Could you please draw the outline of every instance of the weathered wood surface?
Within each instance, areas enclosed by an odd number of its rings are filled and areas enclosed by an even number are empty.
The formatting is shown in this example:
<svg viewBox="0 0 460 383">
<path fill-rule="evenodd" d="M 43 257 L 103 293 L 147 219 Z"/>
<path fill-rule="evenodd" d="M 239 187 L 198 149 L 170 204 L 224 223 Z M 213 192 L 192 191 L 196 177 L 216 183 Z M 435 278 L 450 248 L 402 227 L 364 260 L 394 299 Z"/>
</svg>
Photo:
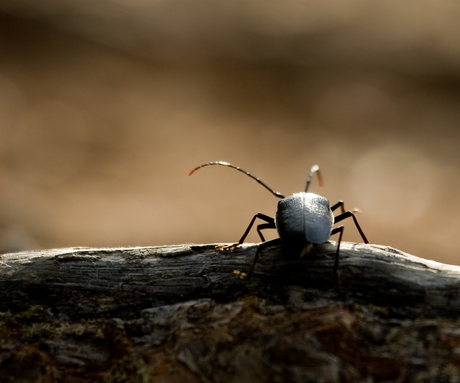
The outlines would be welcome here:
<svg viewBox="0 0 460 383">
<path fill-rule="evenodd" d="M 303 258 L 288 256 L 282 247 L 268 248 L 262 255 L 251 280 L 241 280 L 233 270 L 248 271 L 257 246 L 246 245 L 231 252 L 214 252 L 214 245 L 191 245 L 126 248 L 70 248 L 6 254 L 0 257 L 0 382 L 80 382 L 103 381 L 136 382 L 285 382 L 434 381 L 460 381 L 460 324 L 457 319 L 460 312 L 460 268 L 418 258 L 384 246 L 342 243 L 339 292 L 333 267 L 335 243 L 316 246 Z"/>
<path fill-rule="evenodd" d="M 0 310 L 13 310 L 32 303 L 57 305 L 60 311 L 75 315 L 98 315 L 104 312 L 118 311 L 123 315 L 123 310 L 134 304 L 140 307 L 203 297 L 224 300 L 232 300 L 249 293 L 262 294 L 268 287 L 294 285 L 319 289 L 333 296 L 337 291 L 336 275 L 333 270 L 335 244 L 328 243 L 315 247 L 307 257 L 287 256 L 280 246 L 267 249 L 261 256 L 253 276 L 249 281 L 240 279 L 234 274 L 234 270 L 249 271 L 256 249 L 256 245 L 245 245 L 232 251 L 215 253 L 214 245 L 185 245 L 158 247 L 110 248 L 69 248 L 8 254 L 1 256 L 0 273 Z M 344 298 L 388 307 L 408 314 L 432 316 L 460 314 L 460 267 L 418 258 L 388 247 L 373 245 L 343 243 L 341 248 L 340 269 L 340 289 Z M 81 307 L 79 312 L 74 313 L 74 306 L 77 302 Z M 100 300 L 95 307 L 96 298 Z"/>
</svg>

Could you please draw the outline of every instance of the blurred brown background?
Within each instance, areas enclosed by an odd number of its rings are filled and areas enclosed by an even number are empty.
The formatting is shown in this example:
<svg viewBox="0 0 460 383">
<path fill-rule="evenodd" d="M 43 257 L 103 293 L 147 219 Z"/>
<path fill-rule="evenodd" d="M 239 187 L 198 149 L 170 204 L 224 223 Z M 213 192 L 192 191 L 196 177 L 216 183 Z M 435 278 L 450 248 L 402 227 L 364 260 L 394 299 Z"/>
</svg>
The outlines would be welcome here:
<svg viewBox="0 0 460 383">
<path fill-rule="evenodd" d="M 253 215 L 259 211 L 274 216 L 278 200 L 252 180 L 235 171 L 219 167 L 205 168 L 188 178 L 188 171 L 203 162 L 225 160 L 242 167 L 285 195 L 304 189 L 310 166 L 319 164 L 326 184 L 320 189 L 315 179 L 310 189 L 335 202 L 343 198 L 348 208 L 360 207 L 360 225 L 372 243 L 389 245 L 425 258 L 459 265 L 460 192 L 460 4 L 454 2 L 238 2 L 86 1 L 74 0 L 38 1 L 2 0 L 0 8 L 0 252 L 28 249 L 75 246 L 114 246 L 230 242 L 239 239 Z M 346 223 L 345 241 L 361 241 L 351 221 Z M 250 234 L 249 241 L 259 241 L 256 233 Z"/>
</svg>

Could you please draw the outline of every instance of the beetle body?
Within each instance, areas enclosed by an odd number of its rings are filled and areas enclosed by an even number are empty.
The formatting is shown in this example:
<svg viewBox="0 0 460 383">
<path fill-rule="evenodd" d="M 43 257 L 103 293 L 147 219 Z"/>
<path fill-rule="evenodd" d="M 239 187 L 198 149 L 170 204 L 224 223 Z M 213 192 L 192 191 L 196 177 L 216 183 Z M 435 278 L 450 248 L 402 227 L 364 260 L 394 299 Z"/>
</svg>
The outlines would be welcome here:
<svg viewBox="0 0 460 383">
<path fill-rule="evenodd" d="M 299 192 L 294 194 L 279 201 L 275 219 L 276 228 L 280 237 L 283 242 L 297 246 L 300 246 L 308 243 L 317 244 L 325 243 L 331 235 L 334 223 L 334 216 L 330 208 L 329 200 L 319 195 L 312 193 Z"/>
<path fill-rule="evenodd" d="M 321 244 L 327 242 L 331 235 L 339 233 L 335 258 L 334 271 L 338 270 L 340 247 L 344 226 L 332 227 L 337 223 L 347 218 L 352 218 L 364 242 L 369 243 L 360 227 L 354 214 L 350 211 L 345 211 L 343 201 L 336 202 L 332 207 L 326 198 L 314 193 L 309 193 L 308 189 L 313 175 L 317 173 L 320 186 L 322 185 L 322 179 L 320 175 L 318 166 L 314 165 L 311 169 L 304 192 L 295 193 L 287 197 L 269 187 L 259 179 L 238 167 L 226 162 L 210 162 L 199 166 L 192 170 L 189 175 L 193 174 L 197 170 L 208 165 L 218 165 L 233 168 L 245 174 L 256 181 L 280 199 L 275 219 L 262 213 L 256 213 L 240 240 L 231 245 L 217 246 L 216 249 L 231 250 L 243 243 L 257 218 L 265 222 L 257 226 L 257 231 L 262 241 L 258 246 L 251 269 L 247 275 L 248 280 L 253 272 L 261 250 L 265 248 L 282 242 L 289 246 L 300 248 L 310 244 Z M 277 229 L 280 238 L 265 241 L 261 231 L 267 229 Z M 342 213 L 334 217 L 333 212 L 340 207 Z M 246 274 L 242 273 L 241 277 Z"/>
</svg>

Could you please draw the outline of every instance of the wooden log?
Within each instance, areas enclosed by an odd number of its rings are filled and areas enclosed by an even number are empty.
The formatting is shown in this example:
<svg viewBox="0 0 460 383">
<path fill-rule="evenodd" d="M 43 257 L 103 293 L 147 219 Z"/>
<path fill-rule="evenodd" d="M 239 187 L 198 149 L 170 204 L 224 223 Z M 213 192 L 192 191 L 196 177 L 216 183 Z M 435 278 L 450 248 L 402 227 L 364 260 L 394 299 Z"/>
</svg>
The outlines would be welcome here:
<svg viewBox="0 0 460 383">
<path fill-rule="evenodd" d="M 460 348 L 459 302 L 460 268 L 418 258 L 385 246 L 342 243 L 340 264 L 340 288 L 334 269 L 335 242 L 316 246 L 303 258 L 290 254 L 279 245 L 263 251 L 251 280 L 240 279 L 234 270 L 249 271 L 257 246 L 248 244 L 229 252 L 214 252 L 214 245 L 193 245 L 123 248 L 76 248 L 44 250 L 2 255 L 0 267 L 0 377 L 2 382 L 81 382 L 104 381 L 135 382 L 258 382 L 285 381 L 289 382 L 424 381 L 455 381 L 460 375 L 458 352 Z"/>
<path fill-rule="evenodd" d="M 49 305 L 69 315 L 98 315 L 115 311 L 128 314 L 130 307 L 139 308 L 203 297 L 227 301 L 249 294 L 264 294 L 265 290 L 294 285 L 316 289 L 319 294 L 384 306 L 407 315 L 411 314 L 431 316 L 460 314 L 460 267 L 443 264 L 419 258 L 388 247 L 373 245 L 342 243 L 339 269 L 341 298 L 337 286 L 337 280 L 333 268 L 335 244 L 328 243 L 313 247 L 310 254 L 302 258 L 287 255 L 281 246 L 269 248 L 261 256 L 251 280 L 241 280 L 233 271 L 249 271 L 257 245 L 244 245 L 232 251 L 215 252 L 214 245 L 188 245 L 153 247 L 113 248 L 69 248 L 6 254 L 2 256 L 0 267 L 0 310 L 17 310 L 32 304 Z M 79 310 L 74 312 L 77 304 Z"/>
</svg>

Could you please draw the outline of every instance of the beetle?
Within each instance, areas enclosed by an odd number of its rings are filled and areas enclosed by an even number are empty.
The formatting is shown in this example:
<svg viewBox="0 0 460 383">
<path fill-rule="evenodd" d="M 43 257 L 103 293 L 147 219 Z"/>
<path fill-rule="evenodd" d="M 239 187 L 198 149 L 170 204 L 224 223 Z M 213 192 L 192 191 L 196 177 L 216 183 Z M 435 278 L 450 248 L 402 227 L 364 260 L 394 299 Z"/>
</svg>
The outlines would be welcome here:
<svg viewBox="0 0 460 383">
<path fill-rule="evenodd" d="M 191 171 L 189 176 L 199 169 L 207 166 L 216 165 L 229 167 L 240 171 L 256 181 L 277 197 L 281 199 L 278 203 L 275 219 L 262 213 L 255 214 L 249 225 L 239 241 L 230 245 L 216 246 L 216 249 L 231 250 L 243 243 L 257 218 L 265 222 L 257 226 L 257 231 L 262 241 L 258 246 L 254 260 L 250 270 L 247 275 L 247 280 L 251 277 L 261 251 L 267 247 L 282 243 L 295 247 L 303 248 L 301 256 L 308 252 L 311 245 L 326 243 L 332 235 L 339 233 L 335 258 L 334 270 L 337 272 L 339 265 L 340 246 L 344 229 L 343 225 L 336 228 L 332 227 L 337 223 L 351 216 L 365 244 L 369 243 L 358 222 L 353 211 L 345 211 L 344 204 L 342 200 L 331 206 L 326 198 L 314 193 L 307 192 L 314 173 L 317 173 L 319 185 L 323 186 L 322 178 L 317 164 L 311 168 L 304 192 L 295 193 L 287 197 L 269 187 L 258 178 L 242 169 L 227 162 L 219 161 L 202 164 Z M 266 241 L 261 231 L 265 229 L 277 229 L 280 238 Z M 333 212 L 340 208 L 342 213 L 335 217 Z M 244 272 L 240 276 L 244 278 Z"/>
</svg>

